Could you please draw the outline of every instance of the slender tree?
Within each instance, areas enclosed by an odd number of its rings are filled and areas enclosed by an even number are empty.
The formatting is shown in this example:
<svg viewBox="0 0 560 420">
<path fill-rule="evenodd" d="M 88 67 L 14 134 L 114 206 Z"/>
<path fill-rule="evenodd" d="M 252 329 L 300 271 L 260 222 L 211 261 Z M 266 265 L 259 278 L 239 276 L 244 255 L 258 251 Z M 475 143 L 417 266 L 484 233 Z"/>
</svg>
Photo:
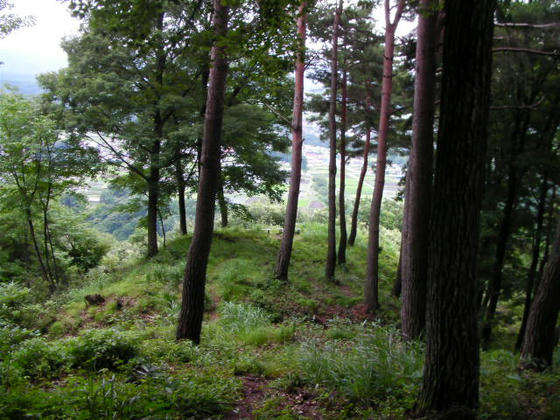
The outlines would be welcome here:
<svg viewBox="0 0 560 420">
<path fill-rule="evenodd" d="M 339 203 L 339 217 L 340 235 L 338 251 L 338 264 L 341 265 L 346 263 L 347 232 L 346 224 L 345 201 L 345 188 L 346 166 L 346 140 L 348 88 L 347 84 L 348 74 L 346 66 L 346 61 L 344 58 L 342 84 L 341 112 L 340 135 L 340 168 Z"/>
<path fill-rule="evenodd" d="M 213 231 L 216 191 L 220 169 L 220 144 L 223 119 L 227 69 L 228 65 L 225 46 L 220 42 L 227 33 L 228 7 L 220 0 L 214 0 L 214 7 L 213 26 L 216 37 L 211 53 L 212 66 L 210 71 L 208 93 L 206 103 L 203 140 L 201 150 L 201 164 L 193 238 L 188 253 L 182 292 L 182 303 L 176 337 L 180 339 L 188 339 L 197 345 L 200 341 L 200 337 L 204 307 L 204 296 L 207 264 L 209 255 Z"/>
<path fill-rule="evenodd" d="M 299 11 L 297 22 L 297 30 L 301 44 L 297 54 L 295 74 L 295 83 L 293 107 L 292 132 L 292 146 L 291 167 L 290 184 L 284 224 L 283 235 L 281 245 L 278 253 L 275 273 L 277 278 L 281 280 L 286 281 L 288 277 L 288 271 L 291 255 L 297 215 L 297 210 L 301 177 L 302 151 L 303 140 L 302 133 L 303 102 L 304 86 L 305 56 L 306 20 L 306 2 L 302 2 Z"/>
<path fill-rule="evenodd" d="M 373 312 L 379 308 L 378 291 L 379 272 L 378 274 L 380 217 L 381 205 L 384 187 L 388 136 L 393 78 L 393 63 L 395 43 L 395 32 L 401 17 L 405 4 L 405 0 L 398 0 L 394 17 L 391 22 L 391 13 L 390 0 L 385 0 L 384 4 L 385 12 L 385 35 L 384 58 L 378 139 L 377 158 L 374 191 L 370 210 L 367 267 L 365 287 L 365 303 L 368 311 Z"/>
<path fill-rule="evenodd" d="M 335 10 L 333 22 L 332 45 L 331 68 L 331 85 L 329 109 L 329 170 L 328 193 L 328 245 L 325 276 L 329 280 L 334 281 L 336 260 L 336 148 L 336 108 L 338 77 L 338 34 L 342 10 L 343 0 L 340 0 L 339 6 Z"/>
<path fill-rule="evenodd" d="M 360 171 L 351 219 L 351 227 L 348 242 L 350 246 L 354 245 L 357 233 L 358 216 L 360 203 L 364 180 L 367 172 L 368 164 L 368 160 L 371 142 L 371 125 L 370 121 L 371 105 L 371 97 L 370 82 L 366 80 L 364 89 L 366 98 L 365 103 L 365 126 L 366 124 L 365 131 L 366 139 L 364 144 L 362 156 L 362 166 Z"/>
<path fill-rule="evenodd" d="M 540 188 L 537 212 L 537 217 L 531 255 L 531 263 L 527 277 L 525 292 L 525 302 L 521 326 L 518 335 L 515 346 L 515 351 L 520 351 L 525 333 L 534 291 L 541 246 L 544 223 L 544 216 L 546 208 L 547 194 L 549 187 L 546 173 L 541 182 Z"/>
<path fill-rule="evenodd" d="M 558 223 L 552 248 L 535 296 L 530 312 L 521 351 L 521 367 L 541 370 L 552 364 L 552 357 L 555 345 L 555 328 L 560 308 L 560 218 Z"/>
<path fill-rule="evenodd" d="M 446 30 L 444 35 L 442 88 L 430 235 L 428 283 L 428 302 L 426 324 L 426 351 L 423 384 L 416 406 L 416 416 L 442 419 L 475 419 L 478 405 L 479 383 L 479 338 L 478 334 L 476 260 L 478 244 L 480 213 L 487 141 L 487 125 L 490 95 L 491 54 L 495 0 L 445 1 Z"/>
<path fill-rule="evenodd" d="M 418 9 L 418 20 L 416 54 L 416 75 L 414 91 L 414 104 L 412 146 L 406 177 L 405 196 L 405 205 L 400 266 L 402 300 L 401 315 L 403 336 L 410 338 L 417 338 L 423 333 L 425 323 L 427 268 L 427 257 L 429 230 L 429 215 L 431 202 L 433 147 L 433 128 L 435 101 L 436 40 L 437 0 L 421 0 Z"/>
</svg>

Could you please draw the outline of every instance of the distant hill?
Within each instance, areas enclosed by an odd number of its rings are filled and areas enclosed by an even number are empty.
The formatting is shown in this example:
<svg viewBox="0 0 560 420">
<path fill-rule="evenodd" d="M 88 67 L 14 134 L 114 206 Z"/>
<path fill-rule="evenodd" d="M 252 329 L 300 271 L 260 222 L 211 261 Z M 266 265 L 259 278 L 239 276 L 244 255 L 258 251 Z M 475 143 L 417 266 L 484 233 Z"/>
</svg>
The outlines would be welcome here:
<svg viewBox="0 0 560 420">
<path fill-rule="evenodd" d="M 0 84 L 3 88 L 6 85 L 12 86 L 17 88 L 19 92 L 25 95 L 37 95 L 43 92 L 39 85 L 36 79 L 36 75 L 32 74 L 27 74 L 6 72 L 0 71 Z"/>
</svg>

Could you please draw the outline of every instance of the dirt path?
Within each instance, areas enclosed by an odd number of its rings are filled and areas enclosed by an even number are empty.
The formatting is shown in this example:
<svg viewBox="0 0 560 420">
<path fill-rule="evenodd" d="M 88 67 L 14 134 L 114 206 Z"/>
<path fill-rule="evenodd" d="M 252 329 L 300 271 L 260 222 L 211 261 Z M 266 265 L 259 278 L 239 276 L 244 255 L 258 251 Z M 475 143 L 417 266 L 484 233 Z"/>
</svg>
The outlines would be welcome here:
<svg viewBox="0 0 560 420">
<path fill-rule="evenodd" d="M 242 378 L 244 383 L 243 390 L 243 397 L 237 404 L 230 413 L 227 414 L 222 418 L 226 420 L 243 419 L 250 419 L 254 418 L 252 414 L 253 410 L 258 407 L 265 398 L 267 391 L 269 380 L 259 376 L 250 375 Z"/>
</svg>

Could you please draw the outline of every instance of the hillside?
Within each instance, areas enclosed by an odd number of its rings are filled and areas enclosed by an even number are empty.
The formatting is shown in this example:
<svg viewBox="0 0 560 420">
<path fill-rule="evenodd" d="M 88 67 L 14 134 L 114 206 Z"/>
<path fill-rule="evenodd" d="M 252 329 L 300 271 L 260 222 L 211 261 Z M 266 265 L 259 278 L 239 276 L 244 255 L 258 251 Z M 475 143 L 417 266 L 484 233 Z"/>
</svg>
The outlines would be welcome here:
<svg viewBox="0 0 560 420">
<path fill-rule="evenodd" d="M 227 418 L 286 419 L 403 418 L 412 407 L 422 376 L 423 344 L 403 342 L 398 331 L 398 302 L 389 292 L 396 268 L 399 232 L 384 228 L 381 275 L 381 311 L 375 319 L 365 315 L 361 303 L 366 251 L 363 234 L 349 253 L 348 264 L 334 284 L 323 281 L 326 230 L 318 224 L 304 224 L 296 239 L 289 284 L 270 279 L 279 240 L 274 231 L 234 229 L 216 231 L 209 266 L 205 317 L 201 345 L 195 348 L 188 342 L 175 342 L 174 335 L 180 302 L 180 286 L 189 238 L 174 239 L 156 258 L 147 261 L 139 257 L 139 250 L 124 242 L 110 252 L 99 267 L 90 271 L 66 292 L 38 306 L 26 291 L 13 285 L 2 285 L 2 350 L 5 355 L 1 367 L 0 419 L 24 418 Z M 513 326 L 504 324 L 500 331 L 502 345 L 482 353 L 481 418 L 559 418 L 560 401 L 557 389 L 560 377 L 558 367 L 542 375 L 517 371 L 517 357 L 508 351 Z M 85 302 L 98 294 L 104 299 L 99 305 Z M 6 325 L 19 325 L 8 331 Z"/>
</svg>

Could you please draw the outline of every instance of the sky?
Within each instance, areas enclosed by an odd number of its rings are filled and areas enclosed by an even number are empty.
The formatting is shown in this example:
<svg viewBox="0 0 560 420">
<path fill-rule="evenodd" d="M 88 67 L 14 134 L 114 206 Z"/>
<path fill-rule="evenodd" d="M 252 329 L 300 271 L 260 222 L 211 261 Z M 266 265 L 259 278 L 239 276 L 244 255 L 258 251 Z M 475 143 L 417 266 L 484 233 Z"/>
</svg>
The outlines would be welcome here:
<svg viewBox="0 0 560 420">
<path fill-rule="evenodd" d="M 10 74 L 33 75 L 50 71 L 54 71 L 66 66 L 66 55 L 60 47 L 61 40 L 65 37 L 77 34 L 80 22 L 68 13 L 67 4 L 59 0 L 11 0 L 15 7 L 8 12 L 24 16 L 31 15 L 35 17 L 35 25 L 18 29 L 0 41 L 0 59 L 4 64 L 0 65 L 0 74 Z"/>
<path fill-rule="evenodd" d="M 61 40 L 65 37 L 70 37 L 78 33 L 80 21 L 70 16 L 67 6 L 67 2 L 63 0 L 11 0 L 15 7 L 8 12 L 24 16 L 31 15 L 35 18 L 35 25 L 18 29 L 0 41 L 0 61 L 4 63 L 0 65 L 0 83 L 14 79 L 14 75 L 27 79 L 44 72 L 55 71 L 67 65 L 66 55 L 60 47 Z M 403 21 L 399 26 L 400 31 L 405 33 L 411 30 L 415 24 Z M 375 17 L 381 26 L 383 21 L 382 9 L 375 12 Z"/>
</svg>

